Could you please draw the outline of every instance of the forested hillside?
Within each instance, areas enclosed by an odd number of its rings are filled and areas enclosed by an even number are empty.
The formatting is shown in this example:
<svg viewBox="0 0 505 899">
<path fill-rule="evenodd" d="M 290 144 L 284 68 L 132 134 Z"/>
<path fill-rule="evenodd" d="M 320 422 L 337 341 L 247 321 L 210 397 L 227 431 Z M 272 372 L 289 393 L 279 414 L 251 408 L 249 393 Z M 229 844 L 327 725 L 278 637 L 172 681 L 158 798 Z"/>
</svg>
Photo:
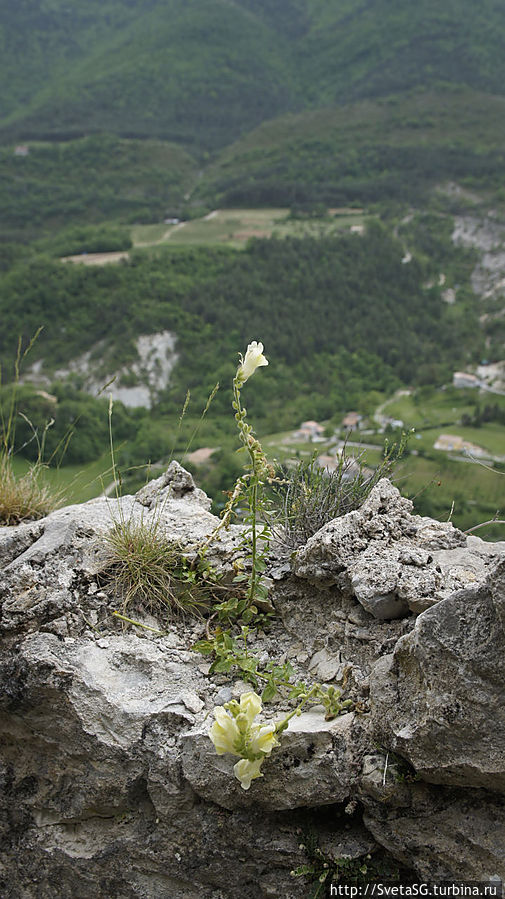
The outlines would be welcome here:
<svg viewBox="0 0 505 899">
<path fill-rule="evenodd" d="M 455 308 L 442 302 L 439 289 L 420 286 L 430 270 L 415 261 L 402 265 L 402 246 L 377 224 L 363 237 L 352 235 L 323 239 L 253 241 L 244 252 L 190 249 L 168 252 L 154 259 L 136 253 L 131 262 L 105 268 L 65 265 L 37 255 L 12 266 L 0 283 L 0 314 L 3 326 L 0 338 L 0 358 L 6 371 L 20 328 L 25 342 L 43 322 L 44 329 L 32 353 L 32 360 L 42 357 L 48 374 L 87 350 L 97 348 L 95 366 L 104 380 L 122 364 L 136 358 L 135 341 L 139 334 L 168 330 L 176 334 L 179 357 L 171 389 L 161 398 L 163 411 L 177 414 L 188 387 L 202 405 L 216 380 L 230 382 L 239 352 L 254 337 L 263 341 L 273 362 L 254 395 L 252 411 L 270 428 L 295 426 L 302 417 L 329 417 L 355 404 L 368 389 L 388 391 L 402 384 L 442 382 L 451 376 L 452 368 L 478 356 L 481 346 L 477 322 L 478 305 L 469 293 Z M 215 411 L 228 412 L 229 396 L 215 400 Z"/>
<path fill-rule="evenodd" d="M 213 205 L 286 205 L 323 203 L 336 205 L 344 203 L 399 202 L 425 203 L 427 191 L 441 182 L 451 179 L 499 191 L 503 184 L 505 127 L 505 97 L 487 95 L 467 88 L 445 85 L 435 89 L 417 88 L 403 94 L 287 116 L 268 122 L 224 150 L 208 168 L 197 189 L 197 195 Z"/>
<path fill-rule="evenodd" d="M 468 85 L 484 92 L 502 94 L 505 88 L 505 8 L 499 0 L 457 0 L 442 5 L 431 0 L 406 5 L 402 0 L 353 1 L 345 0 L 276 0 L 275 4 L 258 0 L 150 0 L 141 4 L 132 0 L 90 0 L 83 5 L 76 0 L 5 0 L 0 11 L 0 76 L 3 88 L 0 103 L 0 131 L 8 138 L 67 138 L 105 129 L 128 137 L 158 137 L 182 143 L 199 153 L 225 145 L 263 121 L 289 111 L 345 104 L 365 97 L 375 98 L 438 82 Z"/>
<path fill-rule="evenodd" d="M 93 135 L 88 137 L 60 143 L 51 142 L 31 144 L 29 156 L 20 159 L 14 155 L 11 146 L 0 147 L 0 240 L 12 241 L 16 236 L 25 241 L 44 232 L 51 233 L 73 222 L 92 223 L 117 219 L 124 223 L 162 219 L 168 210 L 184 206 L 184 193 L 192 187 L 196 178 L 196 165 L 187 152 L 177 145 L 153 140 L 128 140 L 109 135 Z"/>
<path fill-rule="evenodd" d="M 161 221 L 165 216 L 191 217 L 218 207 L 263 206 L 301 207 L 411 203 L 425 205 L 433 188 L 449 180 L 492 193 L 498 203 L 504 202 L 505 97 L 488 95 L 466 88 L 446 86 L 435 91 L 419 88 L 405 94 L 284 116 L 265 123 L 208 160 L 203 167 L 182 147 L 168 141 L 129 139 L 103 134 L 62 142 L 31 142 L 27 157 L 15 157 L 11 143 L 0 147 L 0 240 L 29 239 L 76 222 L 119 221 L 124 224 Z"/>
</svg>

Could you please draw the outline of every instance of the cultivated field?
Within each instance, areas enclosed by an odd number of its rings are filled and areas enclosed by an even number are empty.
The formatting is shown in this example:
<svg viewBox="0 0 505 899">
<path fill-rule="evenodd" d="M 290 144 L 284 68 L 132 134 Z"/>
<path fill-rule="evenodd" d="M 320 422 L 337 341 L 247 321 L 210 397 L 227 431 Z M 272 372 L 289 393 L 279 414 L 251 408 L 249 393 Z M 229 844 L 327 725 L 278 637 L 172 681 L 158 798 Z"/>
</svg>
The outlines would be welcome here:
<svg viewBox="0 0 505 899">
<path fill-rule="evenodd" d="M 159 245 L 224 245 L 240 248 L 245 246 L 248 240 L 252 238 L 326 236 L 354 228 L 360 230 L 364 223 L 365 217 L 362 210 L 346 209 L 333 209 L 324 217 L 298 219 L 290 217 L 289 208 L 267 208 L 265 209 L 229 209 L 215 210 L 201 218 L 168 226 L 163 224 L 135 226 L 130 234 L 136 248 Z"/>
</svg>

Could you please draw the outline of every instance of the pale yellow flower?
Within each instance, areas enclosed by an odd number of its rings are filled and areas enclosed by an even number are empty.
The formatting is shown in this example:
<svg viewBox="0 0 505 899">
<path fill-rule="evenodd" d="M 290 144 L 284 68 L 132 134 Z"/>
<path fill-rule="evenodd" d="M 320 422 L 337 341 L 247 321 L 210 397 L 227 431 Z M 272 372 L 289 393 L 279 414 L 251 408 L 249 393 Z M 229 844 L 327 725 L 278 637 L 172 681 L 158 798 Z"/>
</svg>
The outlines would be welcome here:
<svg viewBox="0 0 505 899">
<path fill-rule="evenodd" d="M 240 741 L 241 737 L 236 721 L 221 707 L 216 707 L 214 710 L 215 721 L 211 728 L 209 736 L 213 743 L 218 755 L 222 755 L 227 752 L 236 755 L 240 754 L 236 749 L 237 741 Z"/>
<path fill-rule="evenodd" d="M 255 754 L 263 753 L 266 756 L 270 754 L 275 746 L 279 745 L 279 742 L 276 737 L 275 732 L 275 724 L 271 724 L 255 728 L 251 733 L 251 740 L 249 746 L 251 751 Z"/>
<path fill-rule="evenodd" d="M 209 734 L 218 755 L 229 753 L 242 758 L 234 767 L 234 772 L 244 790 L 249 790 L 252 780 L 262 776 L 260 768 L 263 761 L 279 743 L 276 734 L 275 723 L 255 725 L 254 720 L 262 708 L 261 697 L 252 690 L 240 696 L 240 702 L 234 700 L 227 704 L 225 708 L 219 707 L 214 708 L 215 721 Z"/>
<path fill-rule="evenodd" d="M 240 698 L 240 714 L 246 715 L 247 722 L 249 727 L 251 726 L 256 716 L 262 709 L 261 697 L 253 691 L 249 691 L 249 692 L 242 694 Z"/>
<path fill-rule="evenodd" d="M 237 374 L 238 378 L 244 383 L 252 376 L 258 367 L 264 366 L 268 365 L 268 361 L 263 354 L 263 344 L 254 341 L 248 345 L 245 357 L 241 360 L 241 364 L 238 369 Z"/>
<path fill-rule="evenodd" d="M 254 761 L 250 761 L 246 759 L 242 759 L 233 766 L 235 776 L 240 782 L 243 789 L 247 791 L 250 787 L 252 780 L 263 776 L 263 774 L 259 771 L 264 758 L 259 759 Z"/>
</svg>

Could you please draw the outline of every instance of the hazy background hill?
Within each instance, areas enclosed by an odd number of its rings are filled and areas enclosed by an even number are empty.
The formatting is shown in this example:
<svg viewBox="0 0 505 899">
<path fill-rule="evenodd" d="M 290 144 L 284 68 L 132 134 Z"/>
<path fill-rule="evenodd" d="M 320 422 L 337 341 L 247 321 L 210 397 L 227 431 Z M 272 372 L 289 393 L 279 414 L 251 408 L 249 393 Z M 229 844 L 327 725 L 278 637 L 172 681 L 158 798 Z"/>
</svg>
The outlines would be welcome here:
<svg viewBox="0 0 505 899">
<path fill-rule="evenodd" d="M 264 121 L 285 113 L 345 104 L 364 98 L 375 98 L 441 82 L 469 86 L 488 93 L 505 93 L 505 8 L 499 0 L 449 0 L 443 4 L 430 0 L 407 4 L 402 0 L 234 0 L 145 0 L 86 0 L 5 0 L 0 11 L 0 76 L 3 88 L 0 103 L 0 130 L 5 136 L 24 138 L 70 137 L 105 130 L 129 137 L 158 137 L 184 144 L 199 153 L 222 147 Z"/>
</svg>

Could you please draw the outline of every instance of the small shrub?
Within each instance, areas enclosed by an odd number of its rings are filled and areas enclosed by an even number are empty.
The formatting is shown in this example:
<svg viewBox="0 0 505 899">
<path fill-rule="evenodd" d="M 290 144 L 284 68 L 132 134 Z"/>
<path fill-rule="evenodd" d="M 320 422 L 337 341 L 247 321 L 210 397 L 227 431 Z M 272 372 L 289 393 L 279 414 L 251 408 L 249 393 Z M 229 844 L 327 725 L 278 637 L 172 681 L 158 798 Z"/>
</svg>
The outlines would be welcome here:
<svg viewBox="0 0 505 899">
<path fill-rule="evenodd" d="M 281 471 L 280 486 L 274 490 L 275 502 L 279 511 L 279 518 L 275 533 L 280 542 L 292 551 L 301 546 L 322 527 L 330 521 L 360 507 L 381 478 L 389 476 L 396 462 L 404 452 L 407 440 L 405 434 L 399 443 L 385 448 L 384 458 L 376 469 L 372 471 L 365 466 L 363 453 L 358 458 L 347 455 L 345 445 L 335 471 L 330 471 L 320 467 L 315 457 L 301 461 L 294 468 Z"/>
</svg>

